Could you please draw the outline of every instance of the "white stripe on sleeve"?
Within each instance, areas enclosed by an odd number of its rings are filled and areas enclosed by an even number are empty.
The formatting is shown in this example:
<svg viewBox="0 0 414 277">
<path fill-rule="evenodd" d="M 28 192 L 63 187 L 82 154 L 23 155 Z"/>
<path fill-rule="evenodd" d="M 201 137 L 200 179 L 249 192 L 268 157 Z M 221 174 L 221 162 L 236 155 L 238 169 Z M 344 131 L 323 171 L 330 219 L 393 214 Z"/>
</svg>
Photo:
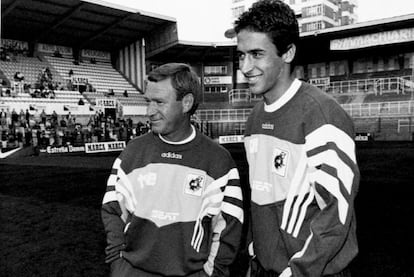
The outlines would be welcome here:
<svg viewBox="0 0 414 277">
<path fill-rule="evenodd" d="M 338 208 L 339 218 L 342 224 L 345 224 L 347 214 L 349 205 L 344 197 L 341 192 L 338 180 L 336 178 L 321 170 L 319 170 L 312 173 L 309 176 L 311 181 L 317 183 L 321 185 L 338 200 Z"/>
<path fill-rule="evenodd" d="M 329 142 L 334 142 L 342 151 L 346 153 L 353 162 L 356 163 L 355 150 L 355 144 L 353 139 L 348 134 L 331 124 L 326 124 L 306 136 L 306 145 L 307 151 L 311 150 L 324 145 Z"/>
</svg>

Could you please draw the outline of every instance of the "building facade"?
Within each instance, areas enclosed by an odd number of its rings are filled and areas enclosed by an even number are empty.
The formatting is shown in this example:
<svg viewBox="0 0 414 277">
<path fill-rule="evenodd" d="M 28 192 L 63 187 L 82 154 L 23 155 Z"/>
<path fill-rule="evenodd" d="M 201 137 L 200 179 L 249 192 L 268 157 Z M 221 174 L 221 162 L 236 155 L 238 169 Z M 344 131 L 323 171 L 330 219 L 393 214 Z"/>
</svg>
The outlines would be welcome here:
<svg viewBox="0 0 414 277">
<path fill-rule="evenodd" d="M 357 16 L 355 12 L 357 7 L 357 0 L 282 0 L 286 3 L 291 6 L 297 15 L 299 26 L 301 32 L 312 32 L 328 28 L 339 26 L 352 24 L 357 22 Z M 232 10 L 232 23 L 257 0 L 232 0 L 231 8 Z"/>
</svg>

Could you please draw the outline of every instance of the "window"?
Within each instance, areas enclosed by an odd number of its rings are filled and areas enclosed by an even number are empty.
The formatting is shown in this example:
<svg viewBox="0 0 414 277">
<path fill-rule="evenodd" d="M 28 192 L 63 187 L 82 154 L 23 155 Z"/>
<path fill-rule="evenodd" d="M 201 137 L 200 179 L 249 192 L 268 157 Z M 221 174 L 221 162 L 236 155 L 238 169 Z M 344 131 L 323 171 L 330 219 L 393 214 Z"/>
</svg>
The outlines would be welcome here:
<svg viewBox="0 0 414 277">
<path fill-rule="evenodd" d="M 404 68 L 412 68 L 412 60 L 411 62 L 412 57 L 412 53 L 405 53 L 404 56 Z"/>
<path fill-rule="evenodd" d="M 311 78 L 326 77 L 327 75 L 326 68 L 326 64 L 324 63 L 317 63 L 315 64 L 310 64 L 308 68 L 309 68 L 310 76 Z"/>
<path fill-rule="evenodd" d="M 345 66 L 347 62 L 345 61 L 332 61 L 334 62 L 330 62 L 329 67 L 329 76 L 333 76 L 344 75 L 346 74 L 345 70 Z"/>
<path fill-rule="evenodd" d="M 382 57 L 379 57 L 377 61 L 377 71 L 384 71 L 384 61 Z"/>
<path fill-rule="evenodd" d="M 317 5 L 313 6 L 307 7 L 303 9 L 303 17 L 310 17 L 317 16 L 322 14 L 322 5 Z"/>
<path fill-rule="evenodd" d="M 306 24 L 305 23 L 302 27 L 304 32 L 306 32 L 320 30 L 323 28 L 323 25 L 321 21 L 316 21 L 318 22 L 313 22 Z"/>
<path fill-rule="evenodd" d="M 383 65 L 384 71 L 388 70 L 388 57 L 383 57 Z"/>
<path fill-rule="evenodd" d="M 228 91 L 227 87 L 223 85 L 218 85 L 216 86 L 205 86 L 204 88 L 204 92 L 207 93 L 227 93 Z"/>
<path fill-rule="evenodd" d="M 406 53 L 405 56 L 406 61 L 405 62 L 405 68 L 414 68 L 414 53 Z"/>
<path fill-rule="evenodd" d="M 327 76 L 326 72 L 326 68 L 325 64 L 321 64 L 319 67 L 320 71 L 320 75 L 318 76 L 322 77 L 326 77 Z"/>
<path fill-rule="evenodd" d="M 374 64 L 372 59 L 367 59 L 366 62 L 366 72 L 373 72 L 374 70 Z"/>
<path fill-rule="evenodd" d="M 344 75 L 346 74 L 345 69 L 346 62 L 342 62 L 344 63 L 340 63 L 338 69 L 338 75 Z"/>
<path fill-rule="evenodd" d="M 244 6 L 240 6 L 238 7 L 232 8 L 232 14 L 234 18 L 238 18 L 245 10 L 245 7 Z"/>
<path fill-rule="evenodd" d="M 205 66 L 204 69 L 204 74 L 207 75 L 223 75 L 227 74 L 227 66 Z"/>
<path fill-rule="evenodd" d="M 353 62 L 353 73 L 364 73 L 365 71 L 365 60 L 363 59 L 358 59 Z"/>
<path fill-rule="evenodd" d="M 302 66 L 297 65 L 294 70 L 295 74 L 295 77 L 299 79 L 303 79 L 304 77 L 304 67 Z"/>
<path fill-rule="evenodd" d="M 390 56 L 388 62 L 388 66 L 387 70 L 394 70 L 399 69 L 398 62 L 398 57 L 396 56 Z"/>
<path fill-rule="evenodd" d="M 311 77 L 312 78 L 316 78 L 317 76 L 317 68 L 315 67 L 311 67 L 310 73 Z"/>
</svg>

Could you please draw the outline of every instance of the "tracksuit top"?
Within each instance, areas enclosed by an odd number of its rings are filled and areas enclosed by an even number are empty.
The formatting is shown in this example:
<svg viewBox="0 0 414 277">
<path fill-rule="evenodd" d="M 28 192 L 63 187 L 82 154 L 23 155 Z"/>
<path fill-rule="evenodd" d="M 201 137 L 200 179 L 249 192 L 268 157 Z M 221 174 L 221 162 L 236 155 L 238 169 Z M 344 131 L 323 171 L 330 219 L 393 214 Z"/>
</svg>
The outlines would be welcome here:
<svg viewBox="0 0 414 277">
<path fill-rule="evenodd" d="M 242 195 L 237 168 L 229 152 L 224 148 L 196 130 L 195 139 L 183 144 L 169 144 L 153 133 L 149 133 L 133 139 L 115 161 L 107 185 L 107 190 L 103 200 L 102 218 L 107 236 L 108 246 L 105 251 L 109 257 L 121 248 L 121 256 L 133 266 L 146 272 L 161 276 L 185 276 L 204 270 L 209 276 L 228 276 L 229 272 L 228 267 L 234 260 L 240 242 L 243 218 Z"/>
<path fill-rule="evenodd" d="M 266 106 L 263 101 L 257 103 L 247 121 L 244 141 L 249 168 L 249 176 L 251 191 L 251 231 L 254 253 L 264 269 L 278 273 L 291 271 L 292 276 L 321 276 L 337 273 L 343 270 L 356 255 L 358 251 L 356 235 L 356 222 L 354 214 L 354 200 L 359 184 L 359 173 L 355 154 L 354 133 L 352 120 L 336 101 L 312 85 L 295 79 L 291 86 L 282 97 L 272 104 Z"/>
</svg>

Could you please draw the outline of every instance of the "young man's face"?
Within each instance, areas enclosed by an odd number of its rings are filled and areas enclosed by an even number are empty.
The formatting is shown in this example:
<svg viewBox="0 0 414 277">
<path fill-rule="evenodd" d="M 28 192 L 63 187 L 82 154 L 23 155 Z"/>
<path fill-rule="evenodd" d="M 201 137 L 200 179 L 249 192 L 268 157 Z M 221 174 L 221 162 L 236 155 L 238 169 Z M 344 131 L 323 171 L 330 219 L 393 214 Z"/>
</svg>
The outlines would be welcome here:
<svg viewBox="0 0 414 277">
<path fill-rule="evenodd" d="M 239 54 L 239 68 L 246 78 L 250 87 L 251 93 L 266 96 L 268 94 L 276 93 L 276 87 L 282 75 L 285 63 L 282 57 L 278 56 L 276 47 L 265 33 L 243 30 L 237 34 L 237 50 Z"/>
<path fill-rule="evenodd" d="M 171 141 L 178 141 L 182 139 L 185 131 L 186 115 L 183 109 L 182 101 L 176 99 L 176 94 L 175 90 L 172 86 L 170 78 L 156 82 L 148 82 L 145 94 L 144 96 L 149 105 L 147 109 L 147 115 L 151 124 L 151 130 L 155 133 L 160 134 L 167 139 Z"/>
</svg>

